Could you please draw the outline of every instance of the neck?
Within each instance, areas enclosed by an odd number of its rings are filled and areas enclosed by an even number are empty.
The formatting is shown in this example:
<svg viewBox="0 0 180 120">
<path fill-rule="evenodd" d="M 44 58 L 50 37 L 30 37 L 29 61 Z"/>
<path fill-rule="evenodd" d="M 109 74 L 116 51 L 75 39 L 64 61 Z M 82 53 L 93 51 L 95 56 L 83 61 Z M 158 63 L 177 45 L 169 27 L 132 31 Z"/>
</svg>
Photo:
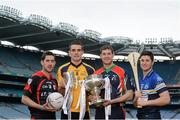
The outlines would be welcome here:
<svg viewBox="0 0 180 120">
<path fill-rule="evenodd" d="M 46 76 L 49 80 L 50 78 L 50 73 L 43 69 L 42 71 Z"/>
<path fill-rule="evenodd" d="M 103 67 L 106 69 L 110 68 L 113 64 L 113 62 L 109 64 L 103 64 Z"/>
<path fill-rule="evenodd" d="M 79 61 L 71 61 L 73 64 L 78 65 L 83 61 L 81 60 Z"/>
<path fill-rule="evenodd" d="M 145 71 L 143 71 L 143 78 L 145 78 L 148 73 L 153 69 L 151 67 L 149 70 Z"/>
</svg>

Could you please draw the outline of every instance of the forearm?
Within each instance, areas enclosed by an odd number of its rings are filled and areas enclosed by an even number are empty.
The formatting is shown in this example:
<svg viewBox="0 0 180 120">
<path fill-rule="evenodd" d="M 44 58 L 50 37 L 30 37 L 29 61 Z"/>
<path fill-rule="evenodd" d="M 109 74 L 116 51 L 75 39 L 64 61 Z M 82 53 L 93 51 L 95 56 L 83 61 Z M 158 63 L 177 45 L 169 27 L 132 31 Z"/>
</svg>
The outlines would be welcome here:
<svg viewBox="0 0 180 120">
<path fill-rule="evenodd" d="M 159 98 L 154 100 L 149 100 L 146 102 L 146 106 L 163 106 L 169 104 L 169 102 L 168 98 L 164 98 L 164 99 Z"/>
<path fill-rule="evenodd" d="M 128 90 L 127 93 L 122 96 L 115 99 L 113 99 L 111 100 L 111 104 L 118 103 L 126 102 L 127 101 L 132 99 L 133 95 L 133 91 L 132 90 Z"/>
<path fill-rule="evenodd" d="M 163 92 L 165 93 L 161 93 L 159 98 L 153 100 L 149 100 L 144 103 L 145 105 L 142 106 L 162 106 L 166 105 L 170 103 L 170 99 L 169 92 Z"/>
<path fill-rule="evenodd" d="M 33 101 L 28 97 L 23 95 L 22 98 L 22 100 L 21 100 L 23 104 L 28 105 L 26 106 L 32 107 L 38 109 L 42 109 L 42 105 L 38 104 Z"/>
</svg>

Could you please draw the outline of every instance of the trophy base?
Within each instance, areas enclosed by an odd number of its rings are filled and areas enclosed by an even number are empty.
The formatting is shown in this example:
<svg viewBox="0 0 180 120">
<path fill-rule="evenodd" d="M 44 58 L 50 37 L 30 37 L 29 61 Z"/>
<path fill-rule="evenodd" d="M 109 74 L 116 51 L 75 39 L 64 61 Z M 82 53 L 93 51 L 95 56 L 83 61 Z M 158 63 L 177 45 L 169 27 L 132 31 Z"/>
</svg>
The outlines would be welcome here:
<svg viewBox="0 0 180 120">
<path fill-rule="evenodd" d="M 93 107 L 97 107 L 102 106 L 102 105 L 105 100 L 103 99 L 99 99 L 95 101 L 89 103 L 89 105 Z"/>
</svg>

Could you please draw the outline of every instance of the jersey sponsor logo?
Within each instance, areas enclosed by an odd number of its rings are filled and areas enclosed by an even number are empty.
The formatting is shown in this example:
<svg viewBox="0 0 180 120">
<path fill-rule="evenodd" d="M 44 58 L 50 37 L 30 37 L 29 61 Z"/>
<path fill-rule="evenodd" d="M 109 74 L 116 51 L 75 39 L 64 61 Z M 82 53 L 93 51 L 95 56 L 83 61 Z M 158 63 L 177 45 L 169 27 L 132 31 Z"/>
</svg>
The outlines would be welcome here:
<svg viewBox="0 0 180 120">
<path fill-rule="evenodd" d="M 149 88 L 149 84 L 141 84 L 141 88 L 144 90 L 147 90 Z"/>
<path fill-rule="evenodd" d="M 115 81 L 119 78 L 118 77 L 117 75 L 113 75 L 111 80 L 114 81 Z"/>
</svg>

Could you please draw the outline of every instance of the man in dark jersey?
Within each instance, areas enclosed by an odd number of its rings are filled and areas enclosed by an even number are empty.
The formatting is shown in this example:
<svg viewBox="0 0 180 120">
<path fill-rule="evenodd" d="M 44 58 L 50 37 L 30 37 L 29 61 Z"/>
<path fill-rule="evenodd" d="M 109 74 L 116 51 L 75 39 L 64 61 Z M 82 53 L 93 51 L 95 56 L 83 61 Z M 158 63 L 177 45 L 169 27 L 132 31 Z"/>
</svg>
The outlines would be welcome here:
<svg viewBox="0 0 180 120">
<path fill-rule="evenodd" d="M 55 55 L 51 52 L 47 52 L 44 52 L 41 58 L 41 60 L 42 70 L 35 73 L 28 79 L 27 83 L 24 88 L 22 99 L 22 103 L 23 103 L 28 106 L 31 115 L 31 119 L 56 119 L 55 114 L 55 109 L 51 107 L 46 103 L 46 99 L 49 94 L 57 91 L 58 87 L 58 85 L 56 79 L 54 79 L 51 73 L 54 68 L 56 62 L 55 61 Z"/>
<path fill-rule="evenodd" d="M 140 82 L 140 86 L 141 92 L 140 91 L 136 91 L 135 93 L 134 104 L 137 108 L 138 106 L 137 117 L 139 119 L 161 119 L 159 107 L 162 106 L 169 104 L 170 100 L 170 98 L 169 93 L 163 80 L 152 68 L 154 63 L 154 56 L 152 52 L 147 51 L 143 51 L 140 56 L 140 66 L 142 70 L 143 74 L 143 75 L 140 79 L 139 84 Z"/>
<path fill-rule="evenodd" d="M 104 102 L 104 106 L 98 107 L 96 109 L 95 119 L 105 119 L 105 106 L 111 105 L 111 115 L 108 116 L 110 120 L 111 119 L 125 119 L 125 112 L 123 108 L 124 103 L 128 100 L 131 100 L 133 97 L 133 91 L 131 86 L 130 79 L 127 78 L 129 78 L 125 72 L 122 68 L 118 66 L 113 63 L 114 52 L 112 46 L 108 45 L 105 45 L 100 48 L 100 56 L 103 63 L 103 67 L 94 72 L 96 73 L 94 74 L 102 74 L 104 79 L 105 78 L 108 77 L 110 81 L 111 89 L 111 100 L 107 100 Z M 102 89 L 100 95 L 103 99 L 105 95 L 105 89 Z"/>
</svg>

